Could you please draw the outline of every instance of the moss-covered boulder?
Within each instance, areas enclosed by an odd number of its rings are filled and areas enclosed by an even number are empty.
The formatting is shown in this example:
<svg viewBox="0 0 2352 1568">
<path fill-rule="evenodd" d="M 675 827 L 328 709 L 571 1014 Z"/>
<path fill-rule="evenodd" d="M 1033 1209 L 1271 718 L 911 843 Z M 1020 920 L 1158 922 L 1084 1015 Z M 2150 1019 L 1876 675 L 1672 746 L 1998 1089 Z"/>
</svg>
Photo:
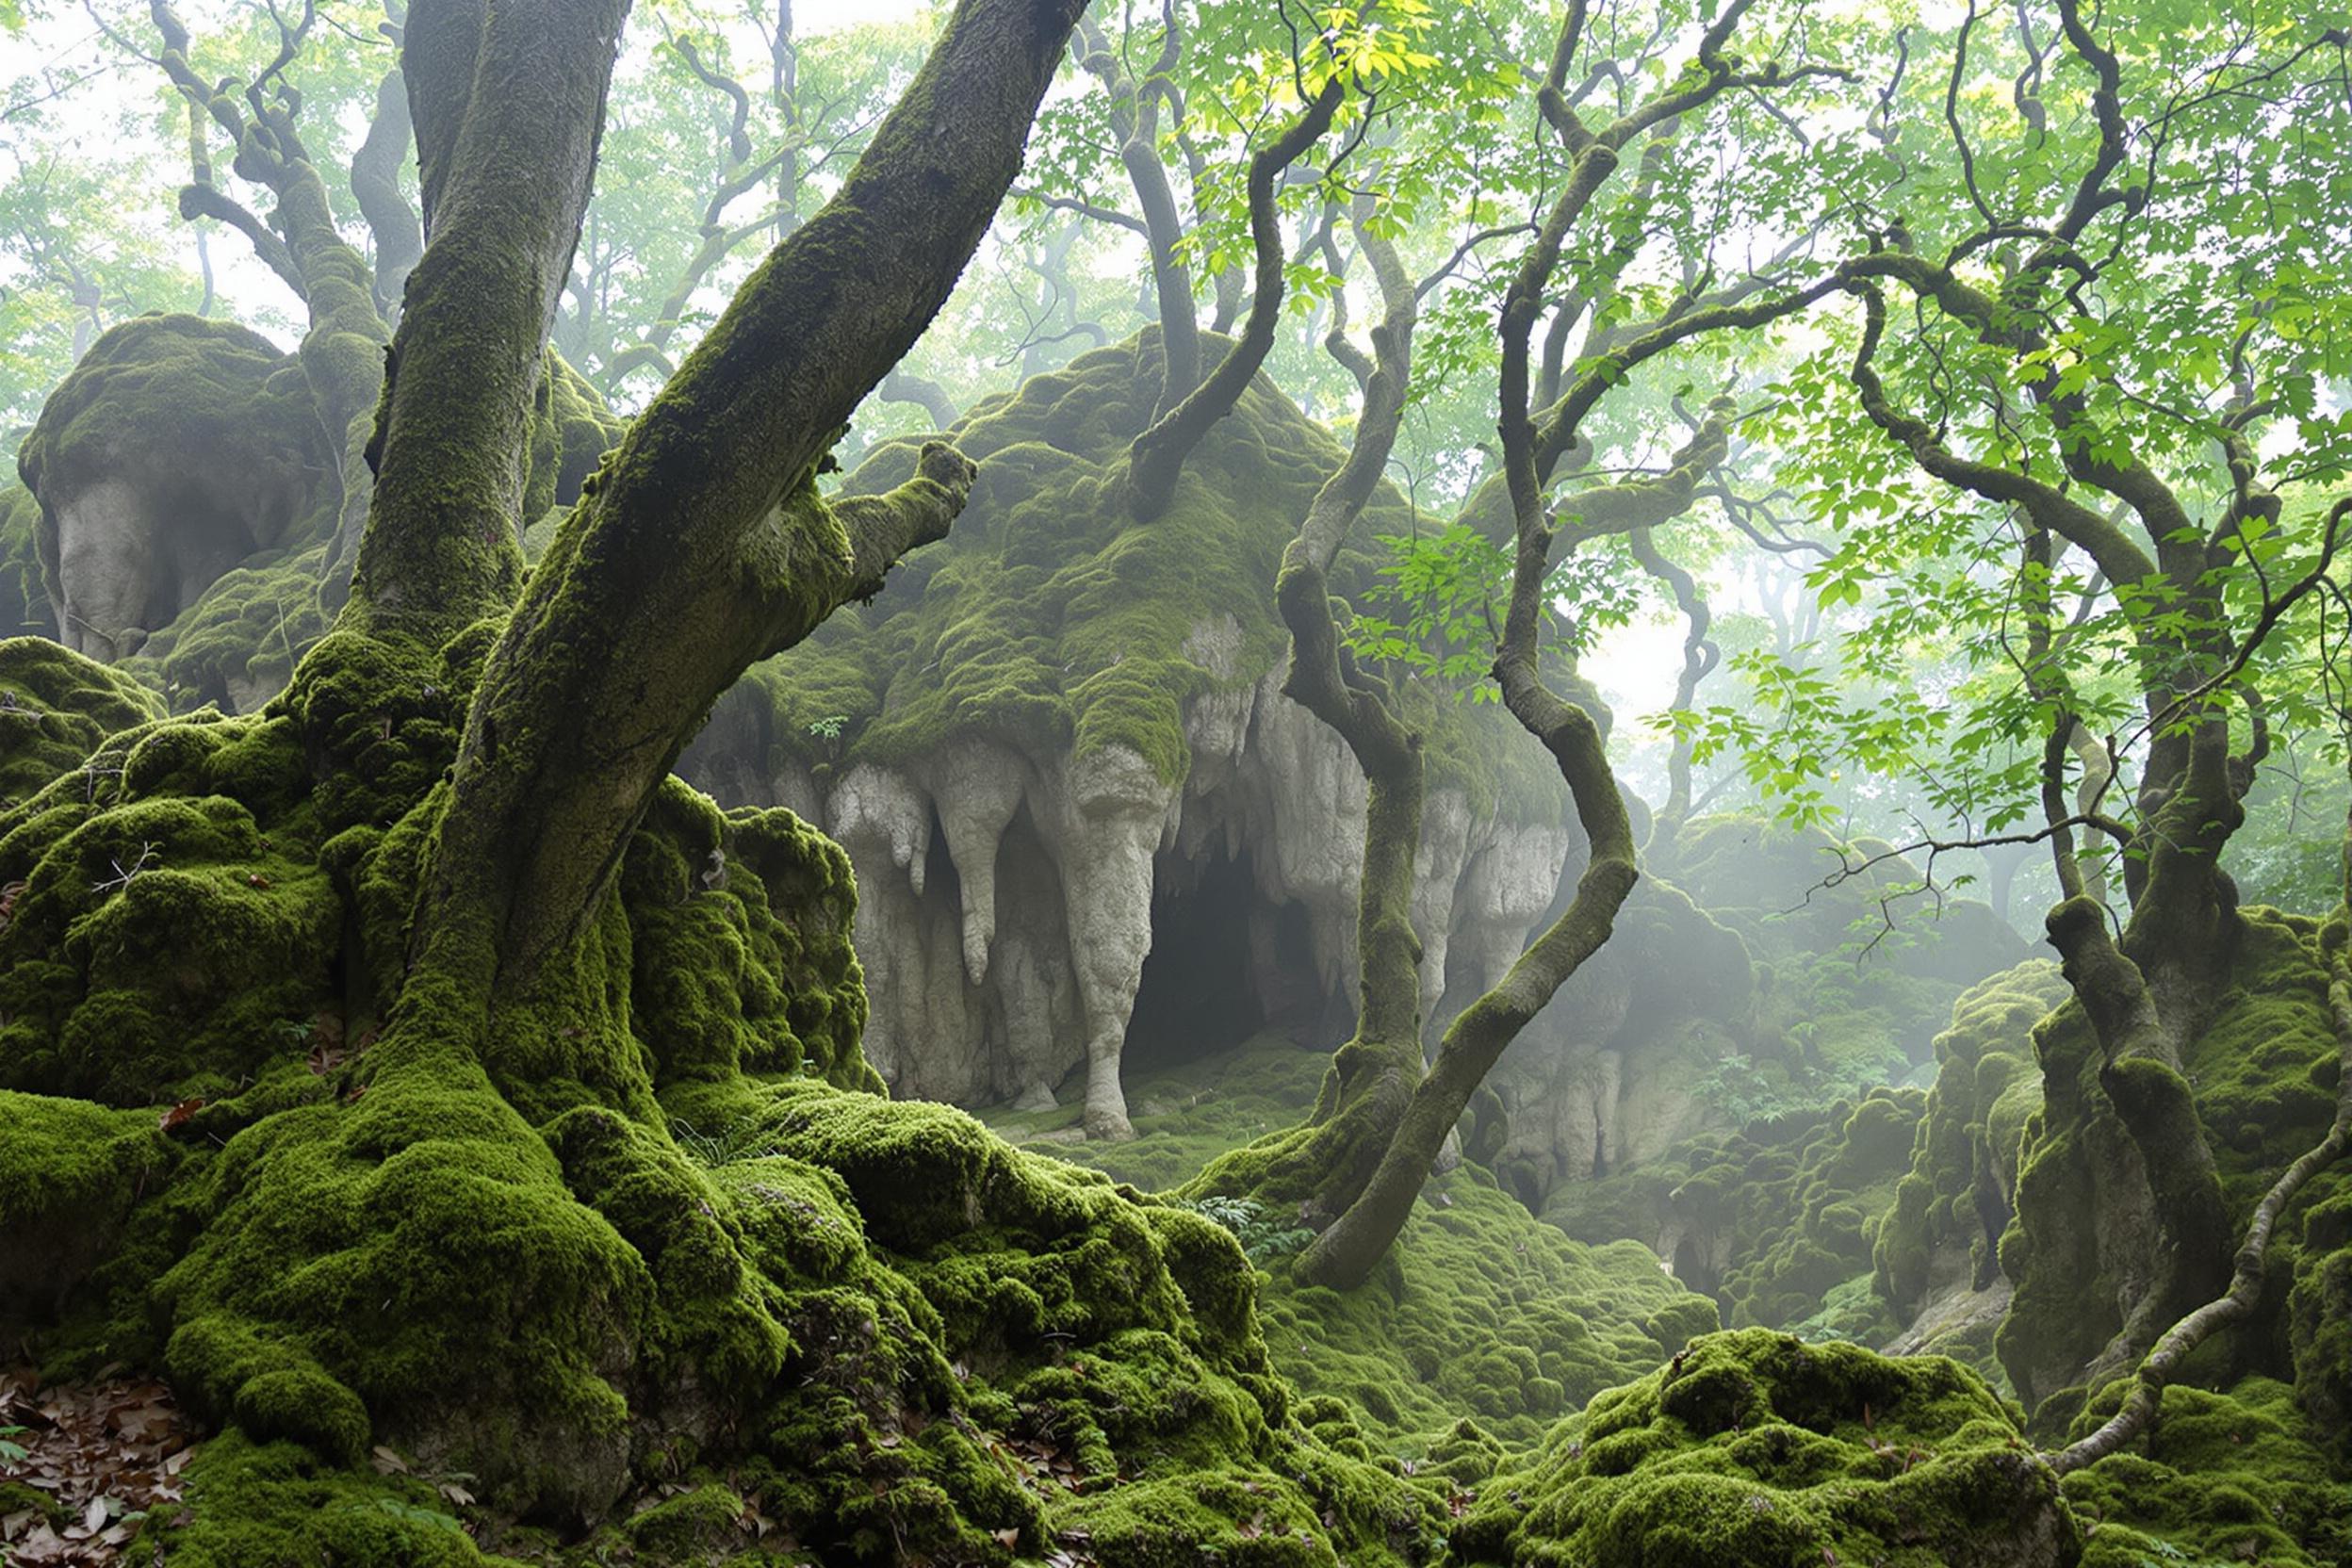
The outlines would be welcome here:
<svg viewBox="0 0 2352 1568">
<path fill-rule="evenodd" d="M 2288 1384 L 2251 1376 L 2224 1393 L 2180 1385 L 2169 1388 L 2145 1443 L 2066 1477 L 2064 1490 L 2083 1528 L 2089 1568 L 2136 1568 L 2147 1562 L 2245 1562 L 2292 1568 L 2352 1561 L 2352 1486 L 2342 1481 L 2344 1454 L 2320 1441 Z M 2078 1437 L 2113 1413 L 2122 1392 L 2118 1386 L 2101 1396 L 2075 1425 Z"/>
<path fill-rule="evenodd" d="M 1879 1088 L 1822 1110 L 1753 1120 L 1736 1133 L 1707 1134 L 1677 1146 L 1662 1158 L 1596 1182 L 1563 1187 L 1545 1207 L 1544 1216 L 1578 1239 L 1593 1243 L 1621 1235 L 1641 1237 L 1692 1288 L 1714 1295 L 1731 1327 L 1788 1328 L 1805 1337 L 1840 1337 L 1882 1344 L 1897 1327 L 1867 1287 L 1874 1244 L 1899 1179 L 1909 1170 L 1912 1142 L 1926 1097 L 1920 1090 Z"/>
<path fill-rule="evenodd" d="M 40 636 L 0 639 L 0 807 L 27 798 L 66 772 L 80 768 L 108 736 L 162 717 L 162 706 L 152 692 L 125 675 Z"/>
<path fill-rule="evenodd" d="M 380 372 L 373 346 L 324 326 L 293 353 L 233 321 L 183 315 L 147 315 L 106 332 L 52 395 L 16 458 L 26 489 L 0 494 L 0 632 L 38 628 L 99 661 L 122 663 L 182 712 L 209 702 L 232 711 L 253 711 L 286 683 L 300 657 L 327 630 L 319 596 L 343 504 L 341 432 L 328 435 L 306 351 L 361 354 L 360 380 Z M 570 500 L 622 427 L 588 384 L 549 349 L 539 389 L 524 499 L 526 523 Z"/>
<path fill-rule="evenodd" d="M 5 469 L 0 469 L 0 636 L 38 635 L 55 637 L 57 625 L 41 578 L 38 546 L 40 509 L 38 499 Z"/>
<path fill-rule="evenodd" d="M 2013 1217 L 1999 1240 L 1998 1265 L 2016 1286 L 2016 1298 L 1997 1335 L 1998 1354 L 2046 1432 L 2060 1429 L 2082 1406 L 2081 1379 L 2120 1327 L 2159 1238 L 2136 1150 L 2116 1119 L 2100 1080 L 2101 1054 L 2079 1007 L 2069 1003 L 2034 1026 L 2040 1101 L 2023 1119 Z M 2334 1116 L 2344 1055 L 2328 1006 L 2328 987 L 2345 926 L 2253 906 L 2239 912 L 2226 988 L 2183 1052 L 2181 1067 L 2232 1212 L 2242 1221 L 2288 1164 L 2320 1141 Z M 2219 1388 L 2256 1374 L 2294 1385 L 2306 1409 L 2340 1433 L 2352 1411 L 2352 1333 L 2344 1329 L 2352 1173 L 2340 1162 L 2313 1178 L 2280 1217 L 2267 1252 L 2261 1309 L 2254 1321 L 2225 1336 L 2196 1363 L 2197 1382 Z M 2032 1091 L 2017 1089 L 2006 1120 Z M 1933 1189 L 1941 1195 L 1949 1175 L 1931 1174 Z"/>
<path fill-rule="evenodd" d="M 66 644 L 105 662 L 128 656 L 196 601 L 220 573 L 247 558 L 304 542 L 332 522 L 319 514 L 318 476 L 333 469 L 341 447 L 318 427 L 306 377 L 297 358 L 234 321 L 181 315 L 152 315 L 126 320 L 104 334 L 50 398 L 16 461 L 25 484 L 40 500 L 38 541 L 44 585 Z"/>
<path fill-rule="evenodd" d="M 1816 1344 L 1752 1329 L 1703 1338 L 1642 1380 L 1609 1393 L 1551 1435 L 1531 1468 L 1504 1470 L 1481 1486 L 1452 1544 L 1463 1561 L 1610 1568 L 1794 1568 L 1800 1564 L 1886 1564 L 1890 1568 L 2068 1568 L 2082 1558 L 2081 1535 L 2053 1472 L 2021 1438 L 2013 1412 L 1968 1369 L 1941 1357 L 1895 1361 L 1846 1344 Z"/>
</svg>

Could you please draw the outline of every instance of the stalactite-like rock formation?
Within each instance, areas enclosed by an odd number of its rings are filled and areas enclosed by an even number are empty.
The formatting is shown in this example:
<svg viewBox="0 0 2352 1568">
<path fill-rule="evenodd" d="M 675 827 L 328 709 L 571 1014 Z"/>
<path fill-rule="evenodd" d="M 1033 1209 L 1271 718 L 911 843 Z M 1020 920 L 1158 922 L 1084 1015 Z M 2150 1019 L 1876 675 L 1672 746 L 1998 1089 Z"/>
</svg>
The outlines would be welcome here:
<svg viewBox="0 0 2352 1568">
<path fill-rule="evenodd" d="M 1168 514 L 1150 525 L 1128 522 L 1114 502 L 1125 446 L 1149 414 L 1158 376 L 1157 338 L 1149 333 L 978 406 L 952 435 L 981 466 L 981 482 L 948 544 L 908 566 L 861 615 L 838 615 L 808 645 L 761 668 L 723 704 L 680 770 L 723 798 L 790 804 L 843 843 L 859 874 L 858 947 L 877 1001 L 866 1049 L 899 1092 L 968 1102 L 1043 1102 L 1083 1064 L 1090 1130 L 1116 1136 L 1128 1127 L 1118 1074 L 1141 995 L 1231 1033 L 1168 1044 L 1191 1053 L 1231 1044 L 1266 1021 L 1335 1035 L 1352 1005 L 1355 899 L 1363 840 L 1363 780 L 1330 733 L 1279 692 L 1282 645 L 1270 591 L 1280 552 L 1339 449 L 1262 378 L 1193 458 Z M 1487 710 L 1416 693 L 1437 763 L 1416 900 L 1427 944 L 1424 1007 L 1438 1011 L 1452 970 L 1498 971 L 1554 896 L 1574 842 L 1558 787 Z M 902 443 L 882 449 L 848 483 L 859 492 L 896 483 L 914 453 Z M 1369 533 L 1402 532 L 1412 514 L 1391 495 Z M 1336 580 L 1362 585 L 1361 557 Z"/>
</svg>

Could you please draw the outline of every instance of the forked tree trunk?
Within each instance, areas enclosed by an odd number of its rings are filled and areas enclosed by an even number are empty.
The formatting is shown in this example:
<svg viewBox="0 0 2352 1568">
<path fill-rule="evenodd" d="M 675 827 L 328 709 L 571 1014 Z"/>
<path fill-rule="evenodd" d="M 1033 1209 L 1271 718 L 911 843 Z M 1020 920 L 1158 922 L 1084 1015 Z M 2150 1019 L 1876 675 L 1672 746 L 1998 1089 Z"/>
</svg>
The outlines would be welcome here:
<svg viewBox="0 0 2352 1568">
<path fill-rule="evenodd" d="M 853 410 L 911 346 L 944 302 L 1019 169 L 1028 130 L 1083 0 L 967 0 L 835 199 L 776 249 L 591 482 L 496 642 L 469 713 L 417 918 L 416 966 L 406 994 L 464 1035 L 480 1038 L 492 1008 L 532 998 L 547 966 L 563 962 L 601 905 L 629 833 L 713 700 L 752 662 L 798 641 L 846 598 L 870 592 L 904 550 L 944 532 L 970 485 L 972 466 L 944 448 L 926 453 L 920 476 L 890 496 L 824 504 L 813 479 Z M 487 11 L 474 77 L 499 90 L 465 98 L 446 90 L 451 34 L 482 11 L 456 0 L 438 30 L 416 7 L 410 39 L 434 41 L 435 68 L 411 62 L 432 240 L 413 280 L 386 412 L 382 475 L 353 603 L 352 629 L 438 638 L 501 608 L 518 568 L 512 527 L 521 426 L 536 356 L 579 224 L 622 4 L 520 0 Z M 531 1070 L 568 1072 L 559 1054 Z"/>
</svg>

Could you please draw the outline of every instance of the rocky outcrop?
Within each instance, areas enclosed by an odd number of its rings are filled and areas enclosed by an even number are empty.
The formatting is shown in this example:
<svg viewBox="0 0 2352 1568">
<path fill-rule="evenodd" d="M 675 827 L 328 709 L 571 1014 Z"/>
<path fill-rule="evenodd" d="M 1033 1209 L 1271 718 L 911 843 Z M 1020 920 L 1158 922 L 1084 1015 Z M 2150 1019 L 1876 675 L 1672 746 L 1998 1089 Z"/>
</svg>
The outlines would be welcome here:
<svg viewBox="0 0 2352 1568">
<path fill-rule="evenodd" d="M 868 608 L 836 616 L 807 645 L 760 668 L 721 705 L 680 771 L 723 799 L 792 804 L 845 845 L 859 874 L 858 945 L 876 1002 L 866 1050 L 900 1093 L 973 1103 L 1043 1103 L 1081 1067 L 1088 1129 L 1114 1137 L 1129 1130 L 1119 1069 L 1129 1048 L 1192 1054 L 1231 1046 L 1269 1021 L 1335 1041 L 1350 1015 L 1365 786 L 1334 735 L 1279 692 L 1284 647 L 1271 592 L 1280 553 L 1340 449 L 1262 377 L 1190 461 L 1169 514 L 1150 525 L 1127 520 L 1115 492 L 1126 445 L 1149 416 L 1159 374 L 1156 337 L 1147 333 L 981 404 L 948 434 L 982 466 L 980 482 L 948 542 L 909 564 Z M 1416 891 L 1430 1015 L 1462 973 L 1500 972 L 1552 899 L 1576 841 L 1541 752 L 1493 712 L 1426 692 L 1408 694 L 1432 741 L 1431 792 Z M 849 480 L 850 490 L 887 488 L 913 459 L 908 443 L 886 445 Z M 1377 504 L 1366 533 L 1397 531 L 1410 516 L 1393 494 Z M 1343 588 L 1366 580 L 1364 559 L 1348 557 L 1333 578 Z"/>
<path fill-rule="evenodd" d="M 877 1000 L 866 1049 L 899 1092 L 971 1104 L 1046 1105 L 1081 1092 L 1097 1136 L 1129 1131 L 1119 1071 L 1127 1054 L 1200 1055 L 1275 1023 L 1319 1044 L 1344 1037 L 1351 1014 L 1365 785 L 1338 740 L 1279 690 L 1287 643 L 1271 595 L 1282 550 L 1340 449 L 1262 377 L 1194 456 L 1167 517 L 1139 526 L 1117 502 L 1126 444 L 1149 416 L 1159 373 L 1156 337 L 1148 332 L 980 404 L 948 434 L 981 469 L 951 539 L 910 561 L 869 606 L 844 612 L 728 694 L 679 766 L 689 779 L 731 803 L 789 805 L 841 841 L 859 873 L 858 946 Z M 1828 841 L 1738 817 L 1702 820 L 1661 847 L 1611 939 L 1506 1056 L 1475 1152 L 1534 1207 L 1558 1184 L 1653 1157 L 1703 1127 L 1742 1120 L 1750 1089 L 1818 1107 L 1919 1067 L 1958 988 L 2023 956 L 2023 944 L 1979 905 L 1898 906 L 1897 927 L 1856 970 L 1851 928 L 1912 871 L 1899 862 L 1808 899 L 1833 860 Z M 1584 845 L 1547 757 L 1494 710 L 1417 688 L 1401 694 L 1429 744 L 1430 785 L 1413 896 L 1429 1036 L 1505 972 L 1582 872 Z M 885 443 L 845 483 L 851 493 L 887 489 L 909 470 L 918 443 Z M 1382 495 L 1358 536 L 1402 533 L 1413 520 L 1400 497 Z M 1331 578 L 1343 597 L 1371 582 L 1371 557 L 1343 554 Z"/>
<path fill-rule="evenodd" d="M 320 594 L 342 498 L 339 436 L 331 438 L 303 358 L 233 322 L 180 314 L 137 317 L 105 333 L 54 393 L 16 455 L 25 490 L 0 497 L 0 633 L 36 629 L 93 659 L 117 665 L 161 693 L 175 712 L 211 703 L 229 712 L 253 712 L 284 687 L 301 655 L 327 628 Z M 590 386 L 549 351 L 531 436 L 522 515 L 534 521 L 577 498 L 582 481 L 622 428 Z"/>
<path fill-rule="evenodd" d="M 259 335 L 230 322 L 187 316 L 149 316 L 126 322 L 104 334 L 50 399 L 17 460 L 24 483 L 40 499 L 39 558 L 59 640 L 76 651 L 108 663 L 139 652 L 155 632 L 179 617 L 223 574 L 250 558 L 302 541 L 318 477 L 335 458 L 315 416 L 301 365 Z"/>
<path fill-rule="evenodd" d="M 1123 745 L 1074 760 L 970 736 L 896 768 L 858 761 L 825 776 L 792 767 L 747 792 L 743 770 L 712 746 L 689 754 L 688 776 L 704 787 L 795 807 L 843 844 L 858 874 L 858 944 L 874 1000 L 865 1050 L 899 1094 L 974 1104 L 1051 1105 L 1064 1078 L 1083 1067 L 1089 1128 L 1102 1135 L 1125 1130 L 1119 1070 L 1149 979 L 1165 1006 L 1208 1012 L 1237 1033 L 1167 1043 L 1175 1052 L 1222 1049 L 1269 1021 L 1334 1036 L 1345 1029 L 1354 985 L 1354 920 L 1365 808 L 1362 777 L 1331 732 L 1279 693 L 1279 674 L 1195 699 L 1184 715 L 1191 766 L 1172 786 Z M 1573 827 L 1480 813 L 1458 786 L 1432 794 L 1414 898 L 1426 941 L 1425 1010 L 1442 1009 L 1448 974 L 1500 972 L 1547 906 L 1573 850 Z M 1232 639 L 1213 626 L 1201 642 Z"/>
</svg>

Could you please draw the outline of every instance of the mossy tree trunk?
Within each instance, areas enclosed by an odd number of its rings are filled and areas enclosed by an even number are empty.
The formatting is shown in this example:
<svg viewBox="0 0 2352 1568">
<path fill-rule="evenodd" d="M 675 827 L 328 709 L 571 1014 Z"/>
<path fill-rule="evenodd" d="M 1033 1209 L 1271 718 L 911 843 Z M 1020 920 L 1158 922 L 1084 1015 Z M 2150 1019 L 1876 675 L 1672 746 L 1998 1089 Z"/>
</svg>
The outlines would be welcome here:
<svg viewBox="0 0 2352 1568">
<path fill-rule="evenodd" d="M 2230 983 L 2243 927 L 2223 854 L 2245 816 L 2243 798 L 2269 745 L 2265 712 L 2237 675 L 2280 616 L 2323 580 L 2344 511 L 2330 514 L 2317 573 L 2292 586 L 2268 581 L 2250 544 L 2281 514 L 2245 433 L 2266 405 L 2254 367 L 2234 364 L 2234 397 L 2213 416 L 2214 488 L 2227 498 L 2204 520 L 2184 498 L 2183 481 L 2118 433 L 2079 377 L 2069 383 L 2050 360 L 2051 328 L 2124 249 L 2150 201 L 2132 168 L 2134 130 L 2124 115 L 2124 68 L 2074 0 L 2059 0 L 2060 40 L 2090 81 L 2094 142 L 2049 222 L 1962 232 L 1940 261 L 1919 253 L 1898 225 L 1883 249 L 1840 269 L 1863 307 L 1863 330 L 1850 376 L 1867 417 L 1934 479 L 2018 516 L 2028 532 L 2017 583 L 2030 629 L 2025 680 L 2050 717 L 2041 772 L 2042 811 L 2063 896 L 2046 925 L 2096 1044 L 2094 1059 L 2048 1063 L 2050 1116 L 2064 1106 L 2076 1160 L 2093 1163 L 2102 1212 L 2082 1222 L 2085 1235 L 2123 1228 L 2134 1239 L 2104 1244 L 2121 1262 L 2113 1299 L 2098 1299 L 2075 1265 L 2024 1280 L 2003 1342 L 2074 1337 L 2110 1310 L 2117 1326 L 2080 1374 L 2092 1382 L 2130 1368 L 2176 1320 L 2230 1285 L 2234 1226 L 2184 1064 Z M 1942 427 L 1901 405 L 1877 367 L 1897 290 L 2006 363 L 2046 427 L 2041 449 L 1978 456 L 1956 449 Z M 2131 637 L 2140 711 L 2135 735 L 2102 741 L 2091 734 L 2068 678 L 2071 646 L 2050 604 L 2050 572 L 2058 544 L 2080 551 L 2115 593 Z M 1963 262 L 2013 232 L 2034 240 L 1984 286 Z M 2119 858 L 2122 909 L 2077 843 L 2082 833 L 2110 839 Z M 2117 759 L 2145 743 L 2134 798 L 2109 805 Z M 2082 1133 L 2103 1110 L 2122 1132 L 2108 1154 Z M 2246 702 L 2248 745 L 2235 751 L 2231 715 Z M 2232 609 L 2232 584 L 2242 580 L 2255 613 Z M 2074 1078 L 2080 1064 L 2099 1092 L 2088 1102 Z M 2154 1233 L 2127 1216 L 2145 1208 Z"/>
<path fill-rule="evenodd" d="M 549 993 L 602 904 L 627 836 L 712 701 L 752 662 L 800 640 L 844 599 L 870 593 L 900 553 L 945 531 L 971 483 L 972 466 L 944 448 L 926 452 L 919 476 L 889 496 L 825 504 L 813 480 L 853 409 L 906 351 L 942 303 L 1019 168 L 1027 129 L 1079 8 L 1076 0 L 968 0 L 833 202 L 777 246 L 596 475 L 487 655 L 432 854 L 409 990 L 448 1001 L 466 1035 Z M 497 608 L 514 572 L 511 479 L 531 368 L 578 226 L 620 7 L 498 7 L 482 29 L 474 76 L 501 90 L 417 106 L 429 176 L 440 146 L 455 150 L 428 204 L 432 243 L 414 278 L 384 420 L 384 470 L 352 607 L 351 629 L 446 636 Z M 508 1043 L 545 1051 L 515 1070 L 596 1081 L 595 1041 L 517 1028 Z M 498 151 L 525 133 L 553 139 L 520 172 Z M 497 262 L 520 255 L 494 294 L 481 286 Z M 534 82 L 526 94 L 505 90 L 511 69 Z M 444 411 L 465 398 L 478 406 L 463 420 Z"/>
<path fill-rule="evenodd" d="M 1342 735 L 1368 779 L 1370 807 L 1358 918 L 1362 1005 L 1356 1036 L 1338 1052 L 1312 1122 L 1214 1164 L 1194 1184 L 1197 1191 L 1250 1184 L 1269 1193 L 1309 1192 L 1311 1205 L 1332 1216 L 1296 1266 L 1300 1280 L 1345 1288 L 1362 1282 L 1392 1247 L 1446 1142 L 1506 1048 L 1606 939 L 1637 875 L 1631 825 L 1592 712 L 1551 690 L 1539 668 L 1542 630 L 1553 612 L 1545 586 L 1562 539 L 1655 527 L 1690 509 L 1702 478 L 1724 460 L 1730 409 L 1716 406 L 1664 476 L 1600 486 L 1547 503 L 1548 475 L 1581 440 L 1582 420 L 1636 367 L 1707 332 L 1759 324 L 1805 307 L 1828 286 L 1747 301 L 1755 288 L 1677 299 L 1660 318 L 1617 336 L 1567 381 L 1539 417 L 1532 408 L 1531 336 L 1567 243 L 1618 168 L 1621 148 L 1740 86 L 1766 87 L 1786 79 L 1778 67 L 1744 73 L 1723 51 L 1744 6 L 1734 5 L 1702 36 L 1693 73 L 1602 126 L 1589 126 L 1562 97 L 1564 76 L 1584 42 L 1580 10 L 1565 21 L 1541 102 L 1571 159 L 1570 173 L 1511 283 L 1501 321 L 1501 431 L 1515 548 L 1509 603 L 1494 669 L 1506 707 L 1560 767 L 1591 849 L 1574 899 L 1494 987 L 1452 1021 L 1426 1069 L 1420 1045 L 1418 941 L 1409 915 L 1423 790 L 1420 743 L 1385 684 L 1348 660 L 1324 579 L 1341 541 L 1378 482 L 1403 414 L 1418 297 L 1438 280 L 1413 285 L 1358 206 L 1357 234 L 1384 303 L 1369 357 L 1335 332 L 1332 351 L 1357 377 L 1365 400 L 1348 460 L 1324 486 L 1283 560 L 1279 600 L 1294 648 L 1285 690 Z M 1271 204 L 1252 219 L 1262 269 L 1267 256 Z M 1465 512 L 1474 518 L 1493 498 L 1482 490 Z"/>
<path fill-rule="evenodd" d="M 1163 394 L 1160 414 L 1131 444 L 1123 502 L 1130 514 L 1144 522 L 1158 518 L 1171 501 L 1184 464 L 1214 426 L 1233 411 L 1273 347 L 1283 296 L 1284 254 L 1276 208 L 1276 185 L 1284 172 L 1329 131 L 1348 90 L 1342 75 L 1334 73 L 1281 135 L 1253 155 L 1246 181 L 1254 254 L 1254 291 L 1241 337 L 1209 373 L 1180 399 Z M 1171 369 L 1168 386 L 1177 384 Z M 1191 309 L 1188 290 L 1184 308 Z"/>
<path fill-rule="evenodd" d="M 520 531 L 527 440 L 547 335 L 592 186 L 604 104 L 628 0 L 532 1 L 489 9 L 445 1 L 414 8 L 404 43 L 419 157 L 428 249 L 408 278 L 406 309 L 389 353 L 375 442 L 376 491 L 342 624 L 371 635 L 399 634 L 436 647 L 461 628 L 510 606 L 521 580 Z"/>
</svg>

